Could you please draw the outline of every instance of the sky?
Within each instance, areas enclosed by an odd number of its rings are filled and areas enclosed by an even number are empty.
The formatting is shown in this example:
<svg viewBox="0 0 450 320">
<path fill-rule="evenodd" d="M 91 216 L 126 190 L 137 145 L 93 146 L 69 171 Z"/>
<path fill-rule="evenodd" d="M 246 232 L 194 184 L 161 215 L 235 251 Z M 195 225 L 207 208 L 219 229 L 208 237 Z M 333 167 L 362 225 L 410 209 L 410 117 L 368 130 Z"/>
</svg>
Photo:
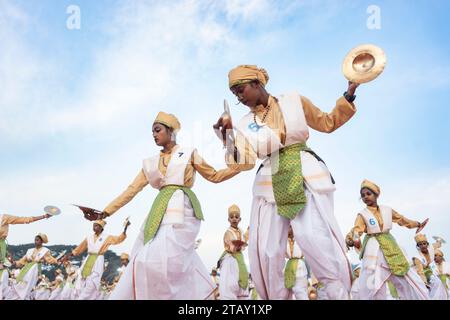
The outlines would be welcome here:
<svg viewBox="0 0 450 320">
<path fill-rule="evenodd" d="M 239 64 L 255 64 L 265 68 L 271 76 L 266 90 L 275 95 L 296 90 L 328 113 L 348 86 L 341 70 L 343 58 L 355 45 L 370 43 L 380 46 L 387 55 L 387 67 L 377 79 L 358 88 L 355 117 L 331 135 L 312 131 L 308 145 L 324 159 L 337 182 L 335 197 L 335 214 L 344 235 L 350 230 L 357 214 L 364 206 L 359 197 L 359 186 L 363 179 L 373 180 L 381 187 L 380 203 L 387 205 L 409 218 L 422 221 L 429 216 L 430 222 L 424 231 L 428 236 L 439 235 L 450 241 L 450 130 L 448 126 L 450 118 L 450 46 L 448 42 L 450 2 L 446 1 L 350 1 L 192 0 L 188 1 L 50 0 L 0 0 L 0 212 L 21 216 L 40 215 L 47 204 L 62 208 L 62 215 L 28 225 L 10 226 L 9 244 L 30 243 L 38 232 L 47 233 L 50 244 L 79 244 L 93 227 L 72 204 L 89 206 L 101 210 L 127 187 L 141 169 L 143 159 L 159 153 L 151 134 L 151 126 L 159 110 L 175 114 L 183 125 L 178 140 L 180 144 L 195 147 L 208 163 L 219 169 L 224 167 L 223 150 L 211 127 L 223 111 L 223 99 L 229 100 L 233 118 L 238 119 L 249 111 L 246 106 L 238 105 L 228 86 L 227 71 Z M 226 209 L 235 202 L 241 209 L 243 230 L 248 226 L 252 199 L 251 191 L 255 170 L 217 185 L 207 182 L 199 174 L 193 189 L 201 202 L 205 218 L 198 236 L 202 241 L 198 251 L 208 269 L 215 265 L 223 250 L 222 236 L 228 226 Z M 106 233 L 120 234 L 125 217 L 130 216 L 131 225 L 125 243 L 110 248 L 118 254 L 129 251 L 158 191 L 149 186 L 107 221 Z M 409 255 L 415 254 L 414 230 L 394 226 L 392 233 Z M 79 10 L 79 29 L 73 26 L 73 6 Z M 349 252 L 350 261 L 356 262 L 356 254 Z M 450 255 L 448 244 L 443 247 L 444 254 Z M 375 28 L 373 7 L 378 13 Z"/>
</svg>

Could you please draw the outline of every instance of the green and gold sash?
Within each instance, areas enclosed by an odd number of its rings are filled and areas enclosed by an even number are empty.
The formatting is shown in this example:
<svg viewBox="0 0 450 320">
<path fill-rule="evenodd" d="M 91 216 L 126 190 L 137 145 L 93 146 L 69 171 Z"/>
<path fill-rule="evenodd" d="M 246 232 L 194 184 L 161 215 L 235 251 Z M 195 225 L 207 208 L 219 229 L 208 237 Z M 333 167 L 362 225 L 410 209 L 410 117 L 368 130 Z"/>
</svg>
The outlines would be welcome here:
<svg viewBox="0 0 450 320">
<path fill-rule="evenodd" d="M 248 287 L 249 275 L 244 259 L 242 252 L 230 253 L 226 251 L 225 250 L 219 259 L 220 262 L 223 259 L 227 253 L 231 255 L 236 261 L 238 265 L 239 271 L 239 285 L 242 289 L 246 289 Z"/>
<path fill-rule="evenodd" d="M 81 273 L 83 279 L 85 279 L 89 276 L 91 275 L 93 268 L 98 257 L 98 254 L 93 253 L 89 253 L 88 256 Z"/>
<path fill-rule="evenodd" d="M 292 289 L 294 286 L 296 282 L 296 273 L 298 265 L 299 259 L 300 258 L 290 258 L 286 264 L 284 272 L 284 277 L 285 287 L 288 289 Z"/>
<path fill-rule="evenodd" d="M 17 282 L 23 282 L 23 279 L 30 269 L 36 264 L 37 264 L 38 270 L 38 274 L 40 275 L 42 271 L 42 264 L 40 263 L 34 262 L 30 262 L 26 264 L 25 264 L 20 271 L 19 274 L 16 279 Z"/>
<path fill-rule="evenodd" d="M 360 259 L 363 259 L 365 248 L 368 241 L 371 237 L 375 237 L 379 244 L 381 250 L 392 273 L 397 276 L 404 276 L 409 270 L 410 266 L 406 258 L 397 243 L 395 239 L 391 234 L 387 232 L 388 233 L 371 234 L 367 234 L 364 238 L 360 255 Z"/>
<path fill-rule="evenodd" d="M 7 244 L 5 239 L 0 239 L 0 263 L 3 263 L 5 261 L 7 252 Z"/>
<path fill-rule="evenodd" d="M 272 172 L 272 184 L 274 196 L 277 206 L 278 214 L 290 220 L 294 219 L 299 212 L 306 206 L 306 196 L 304 190 L 304 178 L 302 174 L 302 166 L 300 153 L 301 151 L 310 150 L 305 143 L 301 144 L 294 144 L 283 148 L 279 150 L 278 156 L 271 160 Z M 278 169 L 276 165 L 278 162 Z"/>
<path fill-rule="evenodd" d="M 175 185 L 167 185 L 160 190 L 158 194 L 153 203 L 147 218 L 144 229 L 144 244 L 145 244 L 154 238 L 159 228 L 167 208 L 169 202 L 174 192 L 178 190 L 182 190 L 188 197 L 191 203 L 195 213 L 195 217 L 200 220 L 204 220 L 203 215 L 199 201 L 194 192 L 189 188 L 181 186 Z"/>
</svg>

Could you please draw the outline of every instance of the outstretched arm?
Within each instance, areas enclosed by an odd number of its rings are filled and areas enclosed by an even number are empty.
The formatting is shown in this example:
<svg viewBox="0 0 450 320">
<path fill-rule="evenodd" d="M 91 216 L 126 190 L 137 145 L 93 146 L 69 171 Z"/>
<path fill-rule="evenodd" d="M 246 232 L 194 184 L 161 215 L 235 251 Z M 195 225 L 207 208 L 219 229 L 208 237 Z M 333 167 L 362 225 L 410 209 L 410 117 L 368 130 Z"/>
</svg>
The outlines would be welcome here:
<svg viewBox="0 0 450 320">
<path fill-rule="evenodd" d="M 398 224 L 398 225 L 406 227 L 410 229 L 420 227 L 420 222 L 412 220 L 409 219 L 403 216 L 394 210 L 392 210 L 392 220 L 393 222 Z"/>
<path fill-rule="evenodd" d="M 48 264 L 57 264 L 60 262 L 57 259 L 52 256 L 50 251 L 49 251 L 44 255 L 43 260 Z"/>
<path fill-rule="evenodd" d="M 41 216 L 25 217 L 21 217 L 10 215 L 5 214 L 3 217 L 2 223 L 5 224 L 28 224 L 37 221 L 47 218 L 51 217 L 50 216 L 49 214 L 45 214 Z"/>
<path fill-rule="evenodd" d="M 86 251 L 88 246 L 87 243 L 87 239 L 85 239 L 73 250 L 72 251 L 69 255 L 70 256 L 77 256 L 81 254 L 85 251 Z"/>
<path fill-rule="evenodd" d="M 218 170 L 215 169 L 210 165 L 198 154 L 197 150 L 195 150 L 192 155 L 191 159 L 194 169 L 200 173 L 202 177 L 211 182 L 215 183 L 219 183 L 227 180 L 231 178 L 239 173 L 239 171 L 229 168 Z"/>
<path fill-rule="evenodd" d="M 103 211 L 103 218 L 110 216 L 131 201 L 136 195 L 138 193 L 149 183 L 142 169 L 133 181 L 124 192 L 111 202 Z"/>
</svg>

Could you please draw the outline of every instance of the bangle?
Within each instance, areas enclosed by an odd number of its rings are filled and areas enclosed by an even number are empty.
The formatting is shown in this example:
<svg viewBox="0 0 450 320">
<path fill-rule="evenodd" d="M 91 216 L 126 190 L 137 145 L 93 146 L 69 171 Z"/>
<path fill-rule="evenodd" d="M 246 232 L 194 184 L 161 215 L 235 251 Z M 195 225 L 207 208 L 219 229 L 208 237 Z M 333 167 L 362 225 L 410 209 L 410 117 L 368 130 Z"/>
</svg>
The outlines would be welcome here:
<svg viewBox="0 0 450 320">
<path fill-rule="evenodd" d="M 349 95 L 347 91 L 345 91 L 343 95 L 347 101 L 351 103 L 356 99 L 356 95 Z"/>
</svg>

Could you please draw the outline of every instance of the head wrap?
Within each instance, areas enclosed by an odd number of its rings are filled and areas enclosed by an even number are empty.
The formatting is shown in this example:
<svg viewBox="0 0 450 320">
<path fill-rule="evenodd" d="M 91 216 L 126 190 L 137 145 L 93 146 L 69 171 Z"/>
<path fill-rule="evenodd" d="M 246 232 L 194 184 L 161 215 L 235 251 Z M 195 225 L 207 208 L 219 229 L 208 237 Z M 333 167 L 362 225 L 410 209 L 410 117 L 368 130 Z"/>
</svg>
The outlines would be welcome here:
<svg viewBox="0 0 450 320">
<path fill-rule="evenodd" d="M 228 208 L 228 217 L 230 217 L 234 214 L 238 214 L 239 217 L 240 215 L 240 210 L 238 206 L 234 204 L 232 205 Z"/>
<path fill-rule="evenodd" d="M 380 188 L 374 183 L 368 180 L 364 180 L 361 185 L 360 191 L 361 190 L 364 188 L 366 188 L 370 190 L 376 194 L 378 197 L 380 194 Z"/>
<path fill-rule="evenodd" d="M 419 235 L 418 233 L 415 237 L 415 239 L 416 243 L 423 242 L 428 242 L 428 241 L 425 235 L 420 233 Z"/>
<path fill-rule="evenodd" d="M 40 233 L 36 236 L 39 236 L 41 238 L 43 243 L 48 243 L 48 238 L 46 234 Z"/>
<path fill-rule="evenodd" d="M 164 112 L 159 112 L 155 120 L 154 119 L 154 123 L 160 123 L 174 130 L 175 133 L 179 131 L 181 127 L 179 120 L 172 114 L 168 114 Z"/>
<path fill-rule="evenodd" d="M 269 79 L 269 76 L 266 70 L 262 68 L 259 68 L 255 65 L 240 65 L 231 70 L 228 75 L 229 81 L 229 88 L 240 84 L 249 82 L 257 80 L 265 87 Z"/>
<path fill-rule="evenodd" d="M 120 259 L 125 259 L 129 260 L 129 255 L 126 253 L 122 253 L 120 257 Z"/>
<path fill-rule="evenodd" d="M 444 255 L 442 251 L 438 248 L 436 248 L 434 252 L 435 256 L 437 255 L 443 257 Z"/>
</svg>

